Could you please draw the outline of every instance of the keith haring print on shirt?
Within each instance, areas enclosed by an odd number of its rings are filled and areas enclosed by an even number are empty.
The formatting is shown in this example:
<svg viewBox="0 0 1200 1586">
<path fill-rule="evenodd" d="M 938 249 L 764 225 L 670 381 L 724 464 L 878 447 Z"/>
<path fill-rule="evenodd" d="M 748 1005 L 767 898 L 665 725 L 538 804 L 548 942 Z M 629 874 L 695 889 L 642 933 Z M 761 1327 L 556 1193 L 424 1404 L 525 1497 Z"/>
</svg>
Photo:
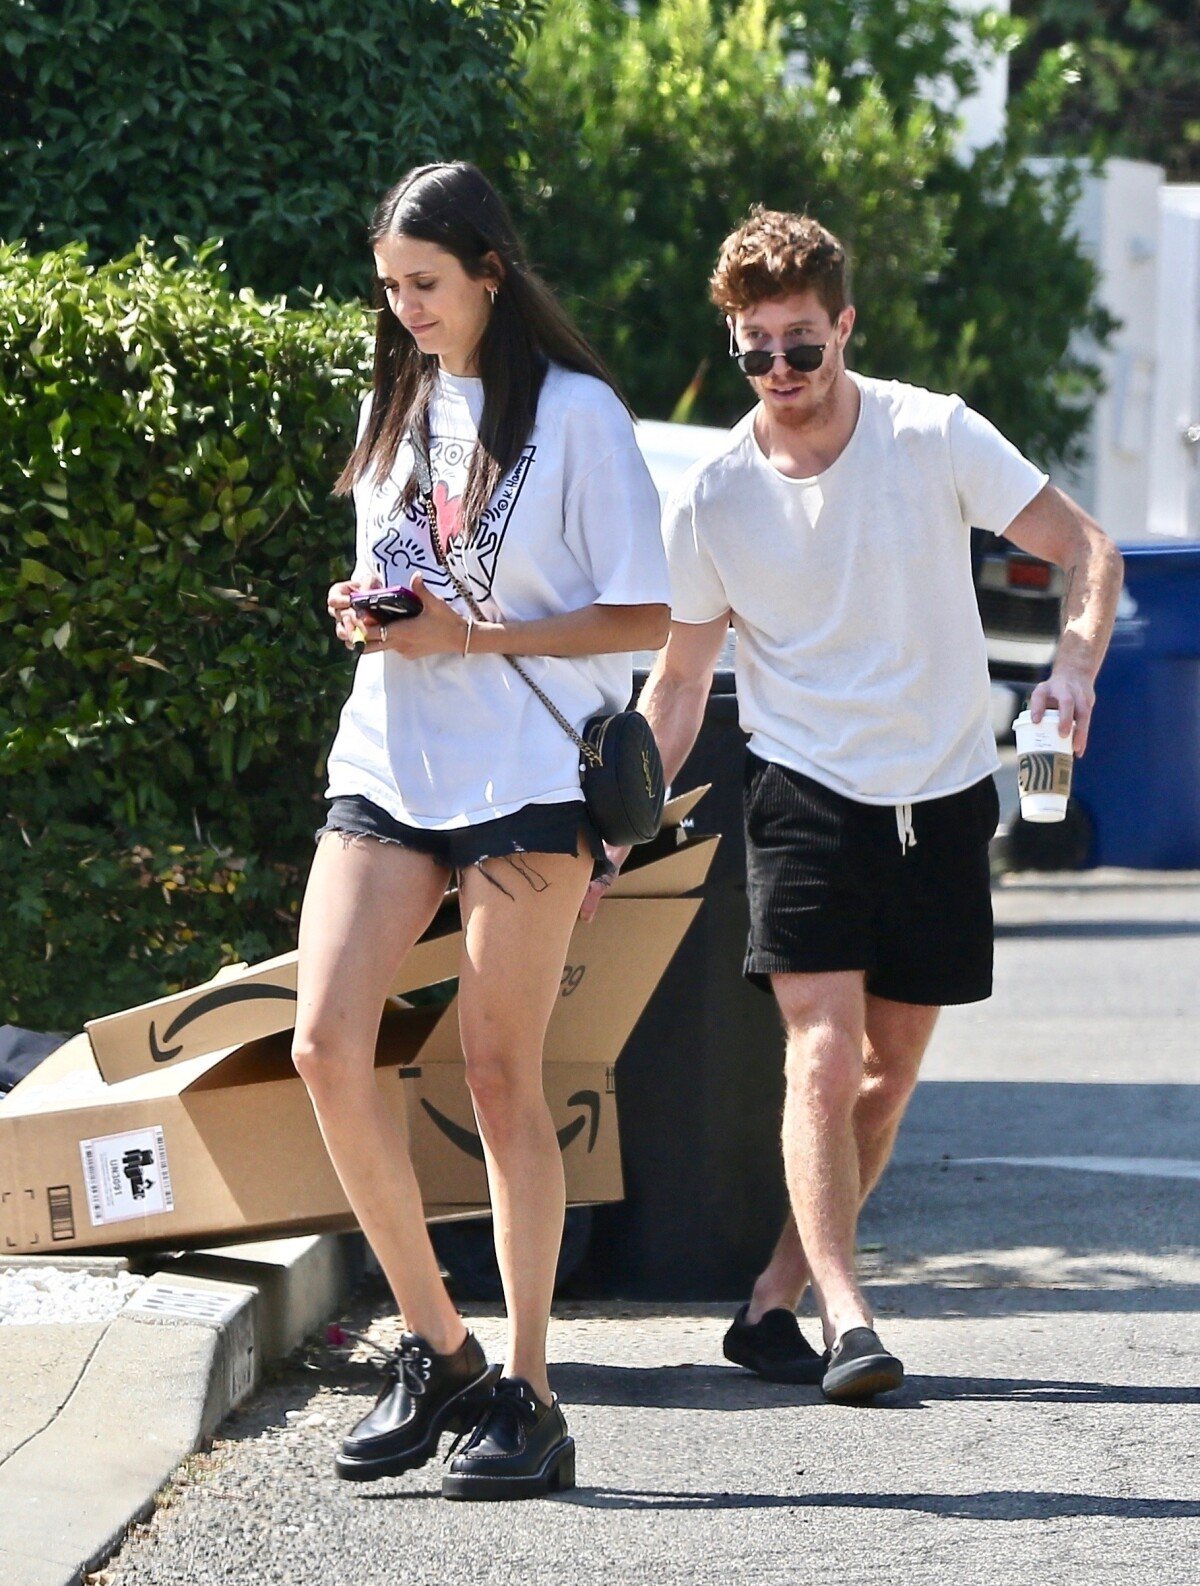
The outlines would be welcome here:
<svg viewBox="0 0 1200 1586">
<path fill-rule="evenodd" d="M 509 523 L 536 454 L 536 445 L 528 444 L 495 493 L 476 530 L 471 547 L 465 545 L 461 505 L 472 448 L 459 437 L 431 437 L 431 463 L 439 536 L 452 569 L 480 602 L 492 594 L 499 558 Z M 368 527 L 368 546 L 384 584 L 408 584 L 414 571 L 420 571 L 428 587 L 444 599 L 454 599 L 454 584 L 434 554 L 423 504 L 419 499 L 406 506 L 398 493 L 389 500 L 379 500 Z"/>
</svg>

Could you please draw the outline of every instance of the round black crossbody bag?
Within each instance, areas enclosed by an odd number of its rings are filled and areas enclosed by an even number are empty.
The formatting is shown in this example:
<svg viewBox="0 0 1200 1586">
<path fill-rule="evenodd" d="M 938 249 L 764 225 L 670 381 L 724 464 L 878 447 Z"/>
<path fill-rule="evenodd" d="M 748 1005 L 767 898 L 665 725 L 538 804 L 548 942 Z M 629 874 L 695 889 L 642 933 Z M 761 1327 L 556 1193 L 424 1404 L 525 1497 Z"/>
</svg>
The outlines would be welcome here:
<svg viewBox="0 0 1200 1586">
<path fill-rule="evenodd" d="M 611 715 L 596 715 L 586 723 L 581 737 L 597 758 L 593 760 L 581 751 L 581 784 L 589 814 L 604 840 L 614 846 L 626 846 L 650 841 L 659 831 L 665 798 L 665 783 L 661 758 L 649 723 L 639 712 L 631 710 Z"/>
<path fill-rule="evenodd" d="M 639 712 L 633 710 L 589 718 L 580 735 L 514 656 L 505 655 L 504 660 L 515 670 L 579 750 L 581 786 L 587 811 L 602 839 L 613 847 L 649 842 L 659 831 L 665 798 L 665 781 L 661 757 L 649 723 Z M 417 481 L 430 528 L 432 544 L 437 560 L 477 620 L 487 620 L 470 590 L 450 566 L 441 543 L 433 494 L 427 435 L 423 426 L 415 426 L 411 437 L 416 459 Z"/>
</svg>

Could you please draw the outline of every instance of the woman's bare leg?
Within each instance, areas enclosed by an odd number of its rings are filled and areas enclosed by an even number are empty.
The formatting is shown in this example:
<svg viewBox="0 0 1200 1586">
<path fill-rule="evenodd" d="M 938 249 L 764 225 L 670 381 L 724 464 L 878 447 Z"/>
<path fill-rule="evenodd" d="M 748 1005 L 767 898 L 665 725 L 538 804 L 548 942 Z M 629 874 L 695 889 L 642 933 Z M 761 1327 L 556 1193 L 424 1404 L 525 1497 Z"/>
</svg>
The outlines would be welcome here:
<svg viewBox="0 0 1200 1586">
<path fill-rule="evenodd" d="M 524 1377 L 544 1402 L 551 1398 L 546 1365 L 546 1338 L 565 1209 L 564 1170 L 552 1118 L 543 1093 L 541 1066 L 545 1031 L 559 991 L 565 954 L 593 866 L 590 856 L 523 854 L 463 872 L 460 883 L 465 935 L 460 982 L 460 1026 L 470 1086 L 485 1152 L 493 1210 L 497 1253 L 508 1313 L 510 1336 L 504 1374 Z"/>
<path fill-rule="evenodd" d="M 426 1231 L 422 1203 L 406 1140 L 384 1104 L 375 1078 L 374 1057 L 381 1012 L 400 965 L 430 921 L 444 894 L 449 873 L 427 856 L 376 839 L 330 833 L 319 842 L 305 895 L 300 925 L 297 1021 L 293 1053 L 296 1066 L 306 1083 L 329 1155 L 351 1206 L 385 1274 L 409 1329 L 422 1335 L 437 1353 L 449 1353 L 460 1347 L 466 1330 L 448 1295 Z"/>
</svg>

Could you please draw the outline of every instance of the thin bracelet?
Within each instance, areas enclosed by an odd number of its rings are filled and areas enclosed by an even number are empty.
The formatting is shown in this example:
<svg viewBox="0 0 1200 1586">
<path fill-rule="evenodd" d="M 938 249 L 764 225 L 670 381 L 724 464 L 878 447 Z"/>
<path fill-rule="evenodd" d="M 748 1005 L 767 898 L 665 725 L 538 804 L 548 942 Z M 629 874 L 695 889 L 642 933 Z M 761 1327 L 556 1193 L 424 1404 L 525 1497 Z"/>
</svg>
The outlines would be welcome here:
<svg viewBox="0 0 1200 1586">
<path fill-rule="evenodd" d="M 475 621 L 472 616 L 468 616 L 466 620 L 466 634 L 462 654 L 464 658 L 468 655 L 471 643 Z"/>
</svg>

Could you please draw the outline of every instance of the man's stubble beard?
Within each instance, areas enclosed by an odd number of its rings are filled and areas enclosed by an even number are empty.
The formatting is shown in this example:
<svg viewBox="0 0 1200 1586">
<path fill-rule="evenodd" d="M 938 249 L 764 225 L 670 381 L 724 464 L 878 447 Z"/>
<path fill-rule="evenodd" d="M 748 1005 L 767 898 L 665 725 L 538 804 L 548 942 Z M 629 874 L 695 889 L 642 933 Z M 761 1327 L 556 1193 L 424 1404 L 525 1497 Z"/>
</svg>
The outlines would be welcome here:
<svg viewBox="0 0 1200 1586">
<path fill-rule="evenodd" d="M 771 423 L 783 429 L 795 432 L 822 428 L 836 416 L 838 381 L 843 369 L 839 362 L 838 368 L 830 372 L 826 385 L 814 395 L 811 386 L 809 394 L 814 399 L 803 407 L 771 406 L 764 402 Z"/>
</svg>

